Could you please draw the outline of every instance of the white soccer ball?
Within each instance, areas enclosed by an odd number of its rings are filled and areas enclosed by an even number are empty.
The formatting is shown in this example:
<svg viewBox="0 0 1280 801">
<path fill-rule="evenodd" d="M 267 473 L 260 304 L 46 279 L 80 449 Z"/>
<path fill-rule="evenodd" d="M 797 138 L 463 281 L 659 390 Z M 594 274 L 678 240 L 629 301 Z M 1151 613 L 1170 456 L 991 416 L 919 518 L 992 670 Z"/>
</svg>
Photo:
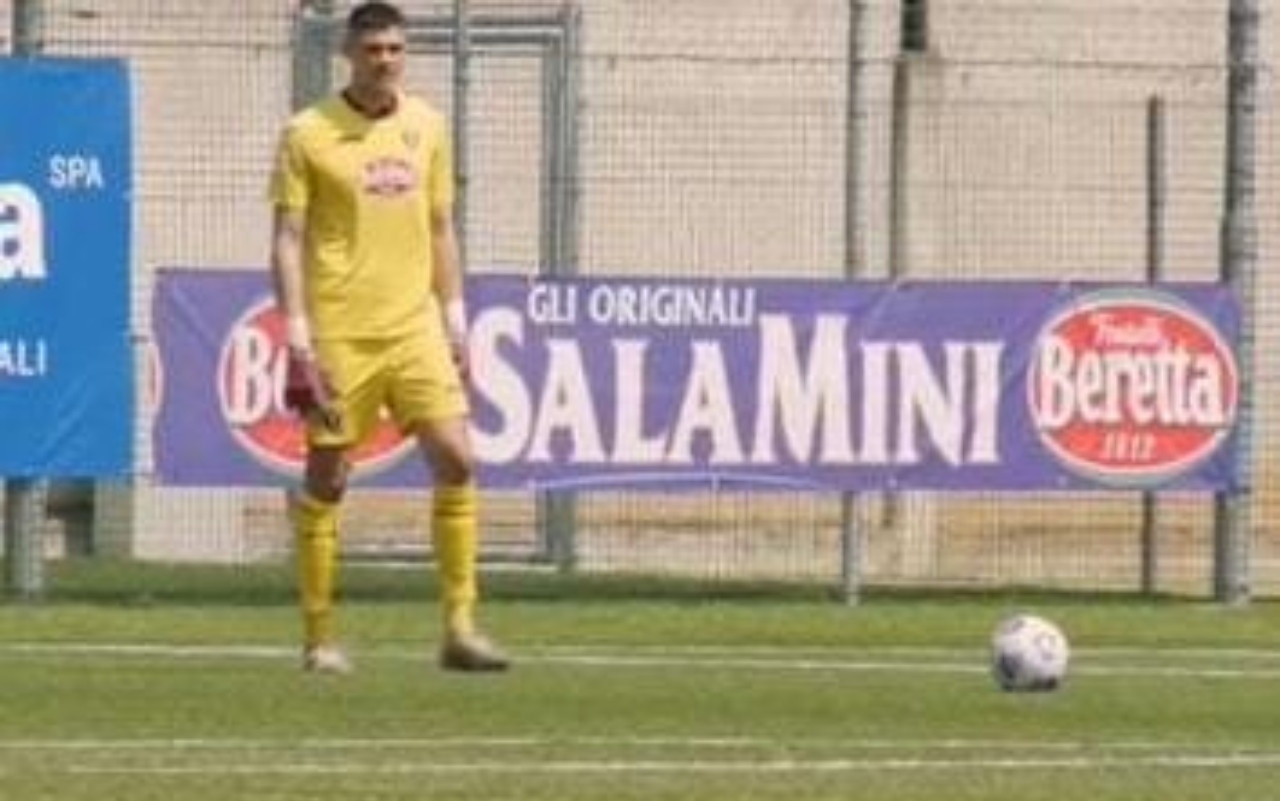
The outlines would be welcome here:
<svg viewBox="0 0 1280 801">
<path fill-rule="evenodd" d="M 1066 677 L 1070 652 L 1068 640 L 1062 630 L 1051 621 L 1034 615 L 1018 614 L 1005 619 L 996 628 L 992 641 L 992 670 L 995 681 L 1004 691 L 1051 691 L 1057 689 Z"/>
</svg>

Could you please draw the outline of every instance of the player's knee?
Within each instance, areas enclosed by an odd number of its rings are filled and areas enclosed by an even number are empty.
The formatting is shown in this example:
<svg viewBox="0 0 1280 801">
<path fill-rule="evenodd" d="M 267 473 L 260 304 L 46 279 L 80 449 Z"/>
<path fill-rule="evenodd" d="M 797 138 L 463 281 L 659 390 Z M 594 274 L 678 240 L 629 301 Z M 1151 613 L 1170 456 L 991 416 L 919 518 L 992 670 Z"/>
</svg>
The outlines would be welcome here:
<svg viewBox="0 0 1280 801">
<path fill-rule="evenodd" d="M 469 454 L 456 449 L 446 448 L 439 452 L 433 460 L 434 477 L 437 484 L 452 485 L 463 485 L 473 483 L 475 476 L 475 465 L 473 457 Z"/>
<path fill-rule="evenodd" d="M 310 461 L 307 466 L 306 483 L 308 493 L 315 499 L 329 503 L 336 503 L 342 500 L 346 490 L 349 470 L 346 460 L 333 460 L 324 459 Z"/>
<path fill-rule="evenodd" d="M 467 436 L 465 420 L 460 419 L 437 424 L 427 424 L 420 427 L 416 433 L 423 454 L 430 467 L 436 484 L 459 485 L 473 483 L 476 474 L 475 458 Z"/>
<path fill-rule="evenodd" d="M 307 489 L 310 495 L 318 500 L 328 503 L 336 503 L 342 500 L 346 489 L 345 481 L 338 477 L 330 476 L 309 476 L 307 482 Z"/>
</svg>

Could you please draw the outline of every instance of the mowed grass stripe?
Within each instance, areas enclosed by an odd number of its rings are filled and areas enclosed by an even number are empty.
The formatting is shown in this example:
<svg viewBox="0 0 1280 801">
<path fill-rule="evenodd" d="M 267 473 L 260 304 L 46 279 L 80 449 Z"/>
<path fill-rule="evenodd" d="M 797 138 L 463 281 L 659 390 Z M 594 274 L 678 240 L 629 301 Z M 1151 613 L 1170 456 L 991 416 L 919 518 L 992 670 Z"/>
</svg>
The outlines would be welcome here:
<svg viewBox="0 0 1280 801">
<path fill-rule="evenodd" d="M 1216 754 L 1162 753 L 1053 757 L 980 756 L 938 758 L 920 757 L 743 759 L 739 760 L 674 759 L 524 760 L 433 762 L 327 760 L 314 762 L 223 763 L 191 765 L 101 765 L 69 764 L 53 770 L 80 775 L 290 775 L 373 774 L 422 775 L 455 773 L 532 775 L 536 774 L 701 773 L 758 774 L 887 771 L 1064 771 L 1149 768 L 1184 770 L 1267 768 L 1280 766 L 1280 752 L 1253 752 Z"/>
<path fill-rule="evenodd" d="M 1272 747 L 1232 745 L 1221 746 L 1131 741 L 1102 742 L 957 739 L 926 740 L 729 738 L 689 737 L 525 737 L 393 738 L 326 738 L 57 739 L 0 741 L 0 755 L 37 757 L 24 772 L 86 776 L 164 777 L 237 775 L 245 777 L 355 775 L 556 775 L 585 778 L 606 774 L 720 774 L 728 776 L 913 771 L 950 772 L 1054 772 L 1162 769 L 1188 771 L 1255 768 L 1268 769 L 1280 766 L 1280 751 Z M 0 760 L 0 772 L 10 773 L 17 765 Z M 466 750 L 468 759 L 450 755 L 456 750 Z"/>
</svg>

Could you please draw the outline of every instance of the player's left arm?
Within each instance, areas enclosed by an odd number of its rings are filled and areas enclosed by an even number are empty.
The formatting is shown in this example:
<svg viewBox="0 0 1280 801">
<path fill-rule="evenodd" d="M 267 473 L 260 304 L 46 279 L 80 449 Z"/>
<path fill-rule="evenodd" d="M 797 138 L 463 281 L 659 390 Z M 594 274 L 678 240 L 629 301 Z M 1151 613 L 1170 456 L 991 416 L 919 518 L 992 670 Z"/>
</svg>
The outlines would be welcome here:
<svg viewBox="0 0 1280 801">
<path fill-rule="evenodd" d="M 459 247 L 452 210 L 449 206 L 438 206 L 431 212 L 432 244 L 432 274 L 433 288 L 444 317 L 445 330 L 456 362 L 464 378 L 468 375 L 468 365 L 466 343 L 467 315 L 464 297 L 464 282 Z"/>
<path fill-rule="evenodd" d="M 443 126 L 443 119 L 438 118 L 438 136 L 429 158 L 427 192 L 430 213 L 432 274 L 432 286 L 444 318 L 444 324 L 454 358 L 464 379 L 468 377 L 468 361 L 466 344 L 467 315 L 464 297 L 464 272 L 453 211 L 455 199 L 455 176 L 453 162 L 453 145 L 447 130 Z"/>
</svg>

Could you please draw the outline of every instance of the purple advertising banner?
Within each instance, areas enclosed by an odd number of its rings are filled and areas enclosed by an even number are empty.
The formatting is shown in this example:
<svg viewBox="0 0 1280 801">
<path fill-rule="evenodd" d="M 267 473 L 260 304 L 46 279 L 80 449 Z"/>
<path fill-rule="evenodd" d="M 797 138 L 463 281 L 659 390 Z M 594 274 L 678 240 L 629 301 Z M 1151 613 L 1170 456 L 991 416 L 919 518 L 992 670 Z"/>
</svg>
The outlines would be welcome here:
<svg viewBox="0 0 1280 801">
<path fill-rule="evenodd" d="M 900 283 L 632 278 L 533 279 L 527 276 L 473 275 L 468 280 L 474 442 L 484 487 L 529 489 L 1000 490 L 1139 489 L 1234 490 L 1239 306 L 1229 289 L 1218 284 Z M 256 486 L 289 483 L 299 476 L 304 447 L 300 426 L 283 407 L 284 336 L 264 271 L 163 270 L 155 297 L 155 336 L 158 347 L 155 448 L 158 478 L 168 485 Z M 412 446 L 388 423 L 352 454 L 357 483 L 374 486 L 420 486 L 428 479 Z"/>
</svg>

